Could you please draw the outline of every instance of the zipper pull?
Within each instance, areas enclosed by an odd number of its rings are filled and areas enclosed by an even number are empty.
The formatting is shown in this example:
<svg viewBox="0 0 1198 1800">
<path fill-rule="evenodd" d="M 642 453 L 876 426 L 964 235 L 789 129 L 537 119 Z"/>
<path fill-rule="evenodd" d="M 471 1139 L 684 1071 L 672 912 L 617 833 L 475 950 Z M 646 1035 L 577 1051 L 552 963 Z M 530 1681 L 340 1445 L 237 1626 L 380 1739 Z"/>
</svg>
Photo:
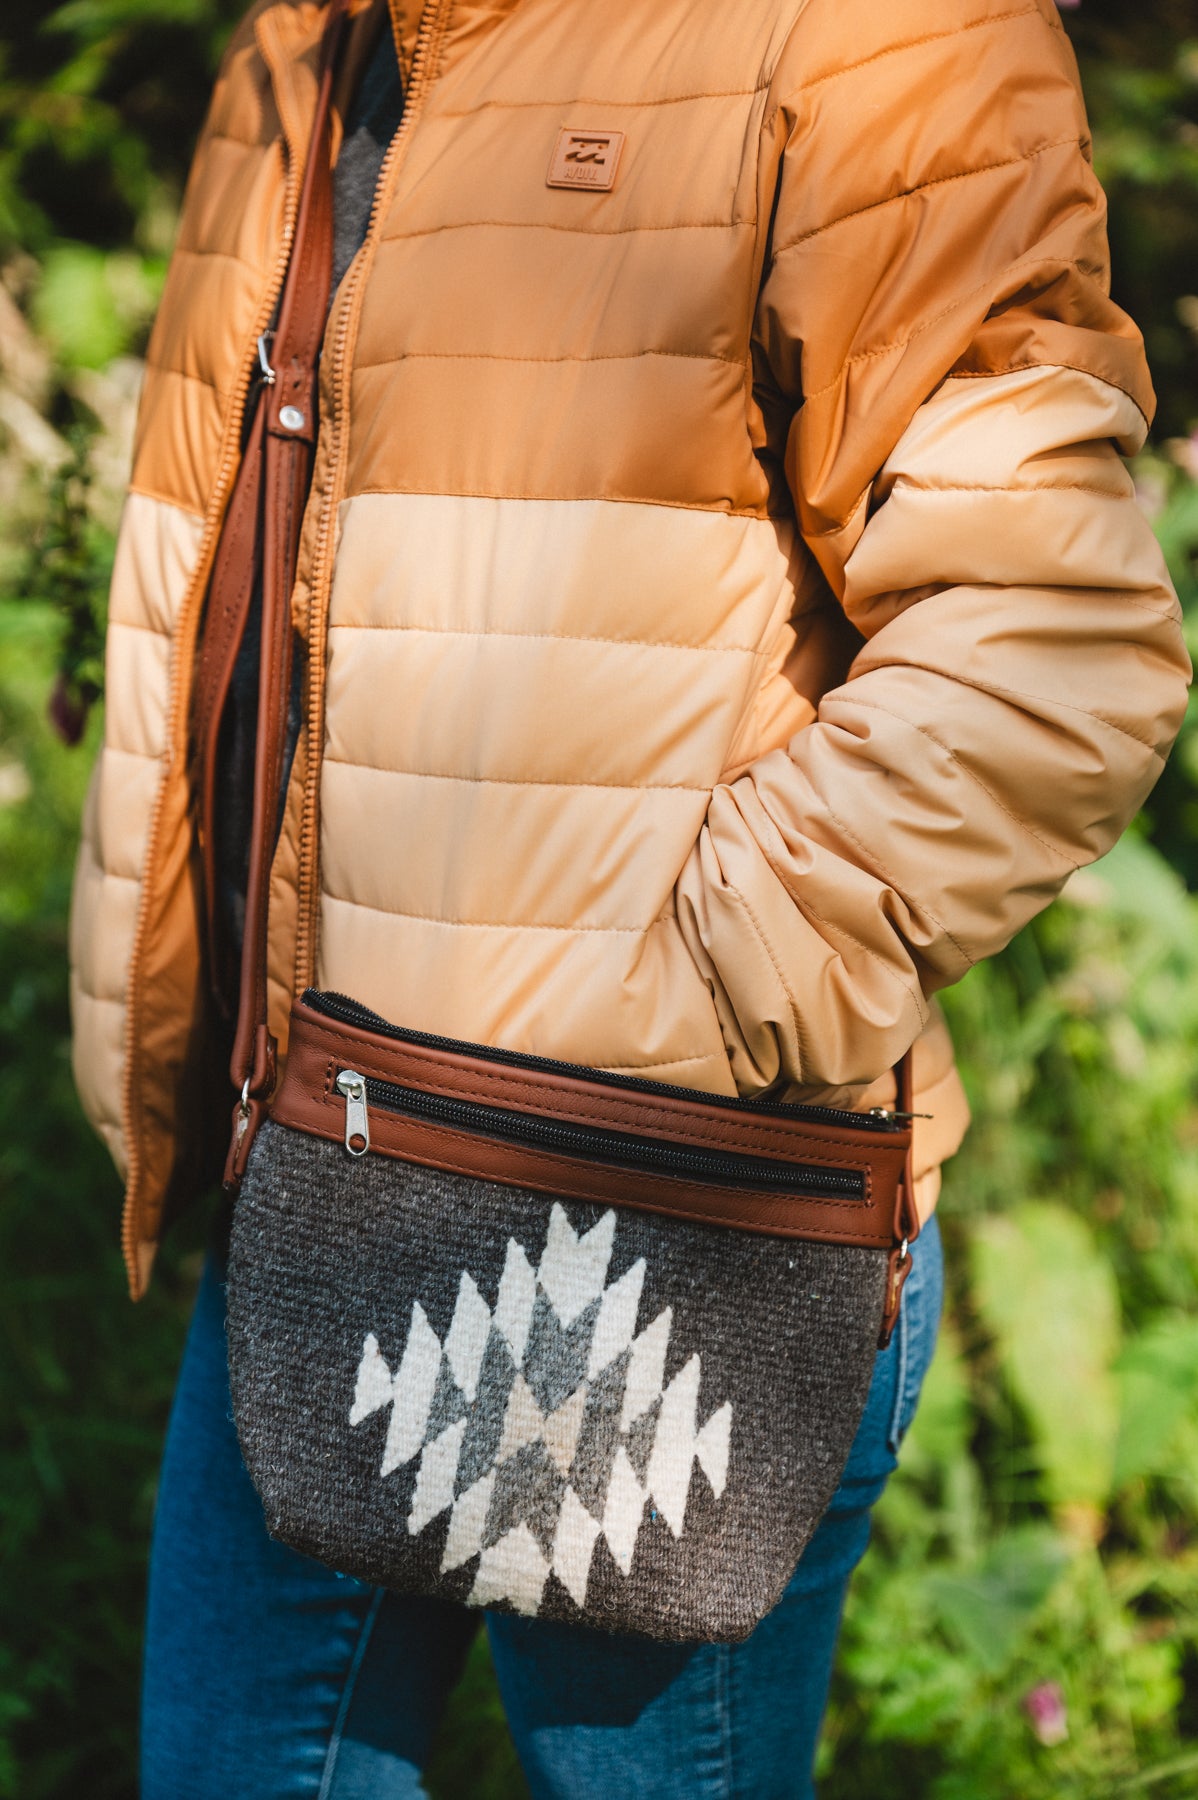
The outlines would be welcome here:
<svg viewBox="0 0 1198 1800">
<path fill-rule="evenodd" d="M 902 1111 L 894 1108 L 876 1106 L 868 1109 L 869 1115 L 883 1119 L 891 1122 L 896 1121 L 920 1119 L 932 1119 L 934 1115 L 923 1112 Z"/>
<path fill-rule="evenodd" d="M 364 1077 L 352 1070 L 343 1070 L 338 1074 L 335 1085 L 346 1099 L 345 1148 L 351 1156 L 361 1156 L 370 1149 L 369 1125 L 366 1101 L 366 1085 Z"/>
</svg>

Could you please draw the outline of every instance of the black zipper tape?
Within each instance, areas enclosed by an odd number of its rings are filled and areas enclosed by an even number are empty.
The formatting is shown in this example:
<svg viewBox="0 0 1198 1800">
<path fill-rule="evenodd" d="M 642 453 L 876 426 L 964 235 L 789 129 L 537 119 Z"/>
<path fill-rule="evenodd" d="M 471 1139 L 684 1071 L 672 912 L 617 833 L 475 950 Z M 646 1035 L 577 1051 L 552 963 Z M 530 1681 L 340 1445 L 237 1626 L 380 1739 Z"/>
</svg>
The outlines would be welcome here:
<svg viewBox="0 0 1198 1800">
<path fill-rule="evenodd" d="M 567 1125 L 536 1115 L 454 1098 L 367 1077 L 363 1078 L 368 1104 L 389 1112 L 410 1115 L 489 1137 L 605 1163 L 696 1181 L 800 1193 L 809 1197 L 865 1200 L 862 1172 L 829 1169 L 734 1153 L 715 1151 L 586 1126 Z"/>
<path fill-rule="evenodd" d="M 759 1116 L 815 1122 L 845 1129 L 891 1132 L 903 1130 L 902 1121 L 894 1115 L 722 1095 L 595 1070 L 591 1068 L 396 1027 L 366 1007 L 344 995 L 309 988 L 302 996 L 302 1003 L 314 1012 L 397 1042 L 462 1055 L 499 1064 L 596 1083 L 623 1091 L 698 1102 Z"/>
</svg>

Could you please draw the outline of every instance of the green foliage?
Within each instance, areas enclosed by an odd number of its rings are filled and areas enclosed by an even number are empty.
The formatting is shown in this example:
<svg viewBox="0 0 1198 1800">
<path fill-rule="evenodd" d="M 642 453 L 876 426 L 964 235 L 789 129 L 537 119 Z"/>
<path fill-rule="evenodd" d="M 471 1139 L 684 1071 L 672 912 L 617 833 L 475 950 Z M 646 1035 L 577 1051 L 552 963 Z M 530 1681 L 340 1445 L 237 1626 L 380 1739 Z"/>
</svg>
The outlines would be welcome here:
<svg viewBox="0 0 1198 1800">
<path fill-rule="evenodd" d="M 1152 519 L 1185 611 L 1188 646 L 1192 658 L 1198 659 L 1198 447 L 1198 430 L 1193 439 L 1174 445 L 1181 467 L 1148 454 L 1139 460 L 1137 475 L 1142 499 Z M 1198 711 L 1191 707 L 1174 752 L 1143 816 L 1154 841 L 1191 888 L 1198 888 Z M 1198 287 L 1198 246 L 1195 248 L 1194 286 Z M 1198 334 L 1190 361 L 1198 365 Z M 1197 299 L 1193 316 L 1198 319 Z"/>
<path fill-rule="evenodd" d="M 77 715 L 82 729 L 88 710 L 103 692 L 104 622 L 101 602 L 111 570 L 111 540 L 93 524 L 87 509 L 92 481 L 90 462 L 93 434 L 83 425 L 75 425 L 68 434 L 69 458 L 55 471 L 49 484 L 44 524 L 25 572 L 25 598 L 43 598 L 61 620 L 61 645 L 57 667 L 60 701 Z"/>
<path fill-rule="evenodd" d="M 44 257 L 39 285 L 30 311 L 42 338 L 64 365 L 103 369 L 140 336 L 152 317 L 160 291 L 162 267 L 130 253 L 105 254 L 92 246 L 64 242 L 54 245 Z"/>
<path fill-rule="evenodd" d="M 7 1800 L 57 1800 L 80 1793 L 104 1800 L 132 1795 L 134 1689 L 147 1538 L 159 1444 L 194 1273 L 196 1226 L 169 1250 L 162 1283 L 136 1315 L 128 1307 L 115 1232 L 120 1192 L 105 1151 L 81 1125 L 69 1071 L 64 909 L 88 758 L 62 749 L 41 724 L 59 625 L 48 605 L 0 600 L 0 1793 Z"/>
<path fill-rule="evenodd" d="M 1189 433 L 1198 415 L 1198 369 L 1195 362 L 1194 316 L 1184 304 L 1198 289 L 1198 23 L 1191 0 L 1154 0 L 1131 8 L 1124 0 L 1081 0 L 1077 9 L 1064 15 L 1078 52 L 1095 139 L 1095 165 L 1109 195 L 1115 295 L 1143 328 L 1162 406 L 1157 428 L 1162 439 Z"/>
<path fill-rule="evenodd" d="M 1198 1652 L 1195 1456 L 1198 1452 L 1198 1128 L 1193 1072 L 1198 1063 L 1198 905 L 1156 852 L 1134 836 L 1085 876 L 1000 959 L 975 971 L 947 1000 L 976 1115 L 972 1136 L 948 1173 L 943 1212 L 950 1248 L 949 1322 L 899 1472 L 878 1509 L 878 1540 L 849 1601 L 842 1669 L 825 1748 L 827 1799 L 901 1800 L 914 1767 L 930 1800 L 1025 1800 L 1028 1796 L 1093 1800 L 1144 1789 L 1178 1797 L 1198 1793 L 1198 1758 L 1185 1754 Z M 1069 1736 L 1056 1745 L 1038 1742 L 1024 1703 L 1048 1682 L 1062 1688 Z"/>
<path fill-rule="evenodd" d="M 1198 1319 L 1163 1312 L 1147 1322 L 1136 1339 L 1125 1350 L 1113 1367 L 1120 1386 L 1120 1419 L 1111 1474 L 1111 1488 L 1116 1494 L 1149 1477 L 1165 1477 L 1178 1465 L 1182 1450 L 1182 1425 L 1191 1419 L 1198 1359 Z"/>
<path fill-rule="evenodd" d="M 169 240 L 174 210 L 221 46 L 243 7 L 235 0 L 73 0 L 56 7 L 44 3 L 9 9 L 0 40 L 0 249 L 16 247 L 42 255 L 62 239 L 124 250 L 130 245 L 160 255 Z"/>
<path fill-rule="evenodd" d="M 1191 720 L 1136 832 L 1009 948 L 945 998 L 976 1120 L 965 1149 L 948 1171 L 943 1207 L 950 1291 L 941 1345 L 851 1600 L 822 1755 L 823 1800 L 1192 1800 L 1198 1793 L 1198 1099 L 1198 732 Z M 57 668 L 75 702 L 99 687 L 102 600 L 112 553 L 112 473 L 125 455 L 130 359 L 142 349 L 208 80 L 240 0 L 37 0 L 0 27 L 0 954 L 0 1798 L 131 1797 L 142 1581 L 158 1449 L 203 1233 L 194 1219 L 169 1244 L 149 1301 L 129 1311 L 116 1246 L 117 1182 L 80 1118 L 69 1076 L 64 921 L 78 815 L 98 721 L 74 754 L 47 731 L 44 708 Z M 1077 45 L 1095 125 L 1095 161 L 1110 191 L 1117 294 L 1145 328 L 1163 405 L 1156 440 L 1135 473 L 1198 638 L 1198 32 L 1191 0 L 1084 0 L 1064 15 Z M 427 1787 L 436 1800 L 522 1800 L 524 1792 L 481 1637 L 441 1731 Z"/>
<path fill-rule="evenodd" d="M 977 1221 L 970 1246 L 973 1294 L 980 1317 L 995 1343 L 1038 1450 L 1045 1494 L 1054 1504 L 1100 1509 L 1109 1496 L 1119 1423 L 1118 1394 L 1111 1367 L 1119 1345 L 1118 1297 L 1112 1264 L 1098 1251 L 1092 1232 L 1079 1216 L 1048 1200 L 1023 1202 L 1010 1213 L 990 1215 Z"/>
<path fill-rule="evenodd" d="M 491 1664 L 485 1633 L 480 1632 L 472 1647 L 462 1679 L 437 1736 L 424 1784 L 433 1800 L 527 1800 L 527 1791 L 507 1728 Z"/>
</svg>

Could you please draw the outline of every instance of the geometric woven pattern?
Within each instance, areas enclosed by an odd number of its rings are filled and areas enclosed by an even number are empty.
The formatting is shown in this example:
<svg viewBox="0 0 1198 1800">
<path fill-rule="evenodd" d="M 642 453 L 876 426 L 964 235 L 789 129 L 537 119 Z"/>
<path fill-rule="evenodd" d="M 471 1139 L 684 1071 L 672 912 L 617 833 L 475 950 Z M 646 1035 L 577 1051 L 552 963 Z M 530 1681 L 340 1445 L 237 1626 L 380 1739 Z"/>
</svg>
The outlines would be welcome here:
<svg viewBox="0 0 1198 1800">
<path fill-rule="evenodd" d="M 343 1572 L 393 1592 L 514 1610 L 546 1620 L 681 1643 L 741 1642 L 778 1601 L 841 1476 L 874 1371 L 886 1252 L 804 1242 L 552 1198 L 379 1156 L 354 1161 L 336 1144 L 265 1121 L 234 1213 L 228 1277 L 231 1392 L 243 1454 L 273 1536 Z"/>
<path fill-rule="evenodd" d="M 452 1320 L 442 1341 L 416 1300 L 406 1338 L 393 1371 L 372 1332 L 365 1338 L 348 1419 L 351 1427 L 390 1406 L 379 1477 L 416 1465 L 406 1525 L 412 1537 L 449 1512 L 442 1573 L 477 1562 L 468 1603 L 485 1607 L 502 1601 L 521 1613 L 536 1614 L 551 1570 L 579 1607 L 584 1607 L 592 1557 L 601 1538 L 625 1577 L 630 1573 L 643 1520 L 661 1518 L 677 1540 L 683 1533 L 694 1464 L 698 1464 L 718 1501 L 727 1483 L 733 1408 L 726 1401 L 699 1427 L 700 1357 L 693 1354 L 667 1383 L 665 1373 L 674 1310 L 667 1306 L 639 1332 L 636 1325 L 647 1265 L 643 1257 L 607 1285 L 618 1215 L 609 1209 L 586 1234 L 576 1234 L 561 1206 L 554 1204 L 540 1265 L 534 1270 L 520 1244 L 509 1238 L 499 1289 L 490 1303 L 467 1270 L 462 1272 Z"/>
</svg>

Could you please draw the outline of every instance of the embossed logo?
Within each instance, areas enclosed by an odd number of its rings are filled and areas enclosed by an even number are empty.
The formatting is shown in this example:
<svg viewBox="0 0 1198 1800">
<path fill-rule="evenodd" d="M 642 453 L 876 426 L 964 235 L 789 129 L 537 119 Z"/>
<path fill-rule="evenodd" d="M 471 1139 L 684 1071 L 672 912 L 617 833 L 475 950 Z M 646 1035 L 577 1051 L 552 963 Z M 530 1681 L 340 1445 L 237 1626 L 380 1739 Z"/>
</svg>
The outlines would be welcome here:
<svg viewBox="0 0 1198 1800">
<path fill-rule="evenodd" d="M 581 188 L 596 191 L 608 191 L 613 187 L 624 141 L 624 133 L 593 129 L 563 128 L 558 136 L 546 179 L 548 186 L 563 188 Z"/>
</svg>

